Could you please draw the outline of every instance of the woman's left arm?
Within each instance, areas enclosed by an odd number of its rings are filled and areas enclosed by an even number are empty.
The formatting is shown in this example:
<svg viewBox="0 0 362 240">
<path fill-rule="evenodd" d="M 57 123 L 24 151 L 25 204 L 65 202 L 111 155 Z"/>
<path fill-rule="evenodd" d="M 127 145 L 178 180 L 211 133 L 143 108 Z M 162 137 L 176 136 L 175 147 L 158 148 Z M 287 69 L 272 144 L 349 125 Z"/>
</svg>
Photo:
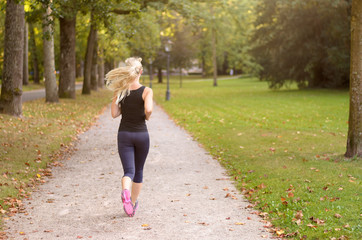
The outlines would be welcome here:
<svg viewBox="0 0 362 240">
<path fill-rule="evenodd" d="M 118 96 L 117 95 L 115 91 L 111 106 L 111 114 L 113 118 L 115 118 L 121 115 L 121 110 L 117 103 L 116 102 Z"/>
<path fill-rule="evenodd" d="M 146 88 L 144 94 L 144 101 L 145 115 L 147 116 L 144 118 L 148 121 L 152 113 L 153 109 L 153 92 L 151 88 Z"/>
</svg>

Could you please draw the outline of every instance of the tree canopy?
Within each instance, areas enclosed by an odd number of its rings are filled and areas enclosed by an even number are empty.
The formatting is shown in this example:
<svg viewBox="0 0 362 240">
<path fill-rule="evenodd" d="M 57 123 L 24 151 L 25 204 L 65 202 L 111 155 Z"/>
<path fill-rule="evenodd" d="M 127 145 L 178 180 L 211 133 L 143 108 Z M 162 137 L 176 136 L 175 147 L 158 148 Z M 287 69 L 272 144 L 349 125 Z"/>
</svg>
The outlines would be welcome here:
<svg viewBox="0 0 362 240">
<path fill-rule="evenodd" d="M 94 17 L 93 23 L 97 25 L 98 37 L 98 47 L 102 48 L 106 64 L 111 68 L 119 61 L 131 55 L 141 56 L 146 64 L 152 59 L 156 67 L 165 68 L 165 57 L 163 42 L 168 38 L 175 44 L 171 55 L 171 66 L 176 69 L 187 67 L 192 63 L 198 62 L 205 75 L 213 73 L 212 34 L 215 30 L 215 41 L 217 68 L 219 74 L 228 74 L 232 68 L 236 73 L 247 73 L 259 75 L 260 79 L 268 81 L 271 88 L 278 88 L 296 81 L 300 87 L 321 87 L 332 88 L 347 87 L 349 81 L 350 17 L 351 0 L 345 0 L 215 0 L 211 1 L 143 0 L 132 1 L 126 0 L 91 0 L 73 1 L 53 0 L 51 4 L 55 18 L 54 23 L 54 40 L 56 69 L 59 69 L 60 52 L 59 33 L 59 17 L 71 16 L 77 13 L 76 34 L 76 58 L 78 69 L 82 66 L 87 46 L 87 38 L 91 23 L 91 12 Z M 27 22 L 31 23 L 30 49 L 36 49 L 29 54 L 30 78 L 32 78 L 34 70 L 33 61 L 37 60 L 42 63 L 41 3 L 51 2 L 48 0 L 24 0 Z M 2 63 L 4 26 L 0 25 L 0 74 L 2 71 Z M 1 4 L 0 20 L 4 21 L 5 17 L 4 4 Z M 43 64 L 39 64 L 39 72 L 43 73 Z M 37 53 L 37 59 L 32 57 Z"/>
</svg>

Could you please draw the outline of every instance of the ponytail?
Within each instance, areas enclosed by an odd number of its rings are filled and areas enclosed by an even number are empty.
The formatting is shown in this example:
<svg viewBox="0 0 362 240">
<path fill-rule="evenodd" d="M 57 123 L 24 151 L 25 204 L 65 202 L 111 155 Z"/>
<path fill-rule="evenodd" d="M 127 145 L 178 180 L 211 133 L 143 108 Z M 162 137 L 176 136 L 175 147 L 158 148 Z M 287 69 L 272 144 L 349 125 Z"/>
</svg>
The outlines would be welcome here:
<svg viewBox="0 0 362 240">
<path fill-rule="evenodd" d="M 131 57 L 125 60 L 126 66 L 120 67 L 112 70 L 106 74 L 105 78 L 106 82 L 106 86 L 108 89 L 117 93 L 117 98 L 116 105 L 123 99 L 130 94 L 130 86 L 133 81 L 138 77 L 140 73 L 143 68 L 141 62 L 142 58 Z"/>
</svg>

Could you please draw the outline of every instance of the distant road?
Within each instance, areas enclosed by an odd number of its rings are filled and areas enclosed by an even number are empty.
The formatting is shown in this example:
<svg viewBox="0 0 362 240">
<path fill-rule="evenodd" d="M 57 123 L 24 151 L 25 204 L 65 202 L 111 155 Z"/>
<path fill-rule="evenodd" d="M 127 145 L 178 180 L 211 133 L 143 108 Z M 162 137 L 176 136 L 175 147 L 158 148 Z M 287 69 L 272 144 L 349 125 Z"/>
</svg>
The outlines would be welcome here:
<svg viewBox="0 0 362 240">
<path fill-rule="evenodd" d="M 23 92 L 22 97 L 22 102 L 30 101 L 33 100 L 41 98 L 45 98 L 45 89 L 38 89 L 40 90 L 35 90 Z M 82 83 L 78 83 L 80 84 L 76 84 L 76 90 L 82 89 Z"/>
</svg>

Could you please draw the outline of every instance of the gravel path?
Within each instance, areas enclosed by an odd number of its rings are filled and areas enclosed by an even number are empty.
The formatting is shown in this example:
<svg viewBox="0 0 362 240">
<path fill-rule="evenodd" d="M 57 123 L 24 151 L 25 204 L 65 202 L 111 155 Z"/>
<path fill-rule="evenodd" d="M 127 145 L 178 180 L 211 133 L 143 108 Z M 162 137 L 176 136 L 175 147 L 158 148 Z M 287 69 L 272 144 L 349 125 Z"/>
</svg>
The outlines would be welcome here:
<svg viewBox="0 0 362 240">
<path fill-rule="evenodd" d="M 110 107 L 100 117 L 97 124 L 88 131 L 79 136 L 80 140 L 76 144 L 78 149 L 69 160 L 64 160 L 64 166 L 53 169 L 53 176 L 32 195 L 32 199 L 24 201 L 28 215 L 21 213 L 6 222 L 7 231 L 10 239 L 105 239 L 205 239 L 209 240 L 216 239 L 267 239 L 271 237 L 264 229 L 259 217 L 244 207 L 249 204 L 235 189 L 231 181 L 227 180 L 224 169 L 211 157 L 183 130 L 175 125 L 157 105 L 148 125 L 151 141 L 151 147 L 144 171 L 144 187 L 139 199 L 140 206 L 134 218 L 127 217 L 123 211 L 121 203 L 121 179 L 123 172 L 117 151 L 116 137 L 119 120 L 110 118 Z M 234 197 L 225 197 L 228 193 Z"/>
</svg>

